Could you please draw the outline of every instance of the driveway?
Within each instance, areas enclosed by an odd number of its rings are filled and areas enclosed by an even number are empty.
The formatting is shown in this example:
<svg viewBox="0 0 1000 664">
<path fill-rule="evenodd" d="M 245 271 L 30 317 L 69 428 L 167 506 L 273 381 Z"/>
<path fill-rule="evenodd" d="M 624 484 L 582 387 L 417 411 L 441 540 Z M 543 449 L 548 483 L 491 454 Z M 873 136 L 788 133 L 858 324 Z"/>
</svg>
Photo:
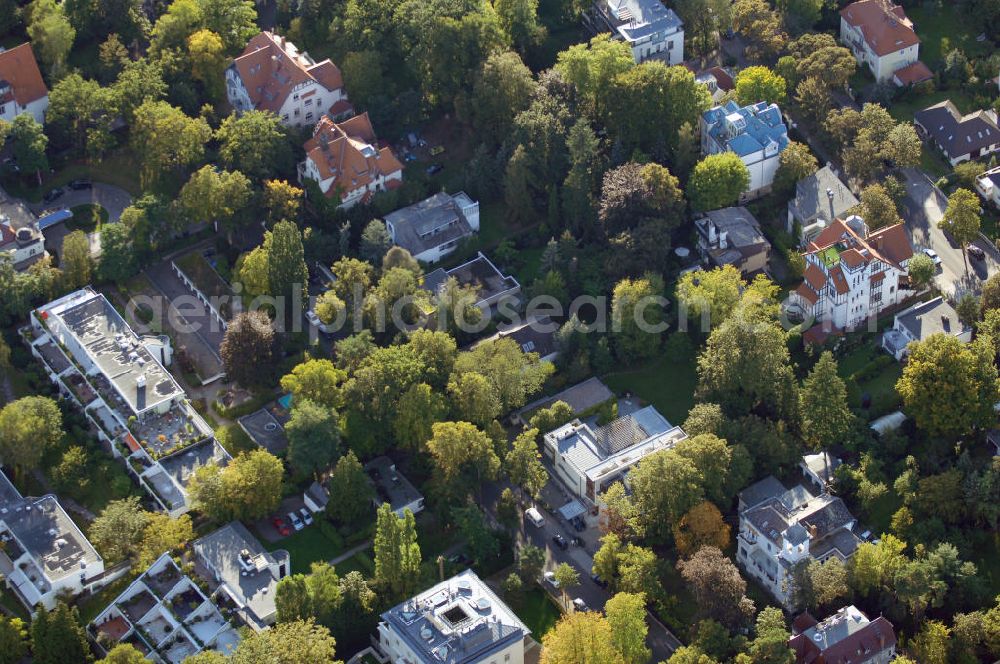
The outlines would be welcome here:
<svg viewBox="0 0 1000 664">
<path fill-rule="evenodd" d="M 935 281 L 940 290 L 949 296 L 968 291 L 979 293 L 983 282 L 1000 269 L 1000 254 L 993 244 L 979 237 L 974 243 L 986 253 L 986 261 L 966 260 L 961 247 L 938 227 L 938 223 L 942 218 L 947 207 L 947 198 L 944 194 L 923 171 L 915 168 L 904 168 L 899 171 L 907 192 L 901 203 L 901 211 L 910 240 L 916 253 L 927 247 L 933 249 L 941 259 L 941 265 Z"/>
<path fill-rule="evenodd" d="M 120 219 L 122 211 L 132 203 L 131 195 L 125 190 L 113 185 L 95 182 L 91 189 L 87 189 L 75 191 L 67 187 L 65 193 L 51 203 L 42 202 L 29 204 L 30 209 L 37 214 L 47 209 L 54 208 L 71 208 L 78 205 L 89 204 L 97 204 L 103 207 L 108 211 L 109 221 L 116 222 Z"/>
</svg>

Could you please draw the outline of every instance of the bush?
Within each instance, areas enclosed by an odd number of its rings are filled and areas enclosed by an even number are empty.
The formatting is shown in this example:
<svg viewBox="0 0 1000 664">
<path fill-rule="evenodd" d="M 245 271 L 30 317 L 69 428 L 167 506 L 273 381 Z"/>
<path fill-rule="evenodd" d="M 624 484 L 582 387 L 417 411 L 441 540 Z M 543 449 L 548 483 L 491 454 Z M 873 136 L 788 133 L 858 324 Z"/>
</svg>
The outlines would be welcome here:
<svg viewBox="0 0 1000 664">
<path fill-rule="evenodd" d="M 887 367 L 893 364 L 895 361 L 893 357 L 887 354 L 880 354 L 879 356 L 851 375 L 851 379 L 860 383 L 871 379 L 878 375 Z"/>
</svg>

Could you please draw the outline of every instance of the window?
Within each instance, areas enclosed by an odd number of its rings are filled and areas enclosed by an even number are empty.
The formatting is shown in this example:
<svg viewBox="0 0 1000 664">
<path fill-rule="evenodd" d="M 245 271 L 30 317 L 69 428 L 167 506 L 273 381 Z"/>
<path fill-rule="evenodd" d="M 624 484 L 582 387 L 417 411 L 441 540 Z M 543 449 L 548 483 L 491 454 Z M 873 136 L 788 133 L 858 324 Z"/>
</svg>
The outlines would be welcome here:
<svg viewBox="0 0 1000 664">
<path fill-rule="evenodd" d="M 310 106 L 313 104 L 313 100 L 314 99 L 310 98 L 305 101 L 305 106 Z"/>
<path fill-rule="evenodd" d="M 300 111 L 299 109 L 295 109 L 294 112 L 294 116 L 297 117 L 300 115 Z"/>
<path fill-rule="evenodd" d="M 307 120 L 311 120 L 313 116 L 313 114 L 314 113 L 310 112 L 305 115 L 305 119 Z"/>
<path fill-rule="evenodd" d="M 289 117 L 287 113 L 286 113 L 282 115 L 282 120 L 284 121 L 288 121 Z"/>
<path fill-rule="evenodd" d="M 299 94 L 297 93 L 293 95 L 293 100 L 299 100 Z"/>
</svg>

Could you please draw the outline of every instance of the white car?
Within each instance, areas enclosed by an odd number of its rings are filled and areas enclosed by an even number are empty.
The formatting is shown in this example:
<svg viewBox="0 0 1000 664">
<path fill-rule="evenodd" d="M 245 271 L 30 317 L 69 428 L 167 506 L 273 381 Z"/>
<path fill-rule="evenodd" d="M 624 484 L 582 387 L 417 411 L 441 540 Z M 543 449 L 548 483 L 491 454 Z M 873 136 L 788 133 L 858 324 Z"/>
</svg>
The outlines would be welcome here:
<svg viewBox="0 0 1000 664">
<path fill-rule="evenodd" d="M 331 334 L 335 331 L 333 325 L 323 324 L 317 314 L 312 310 L 308 310 L 305 315 L 309 323 L 320 330 L 323 334 Z"/>
<path fill-rule="evenodd" d="M 582 598 L 574 598 L 573 603 L 574 609 L 579 612 L 585 612 L 590 610 L 588 606 Z"/>
<path fill-rule="evenodd" d="M 923 253 L 932 260 L 935 266 L 940 266 L 942 262 L 940 257 L 934 249 L 928 248 L 924 248 Z"/>
<path fill-rule="evenodd" d="M 302 520 L 306 526 L 312 525 L 313 521 L 313 517 L 308 508 L 302 507 L 299 511 Z"/>
<path fill-rule="evenodd" d="M 550 571 L 546 571 L 543 575 L 545 582 L 549 583 L 553 588 L 558 589 L 559 587 L 559 583 L 555 577 L 554 572 Z"/>
<path fill-rule="evenodd" d="M 289 522 L 293 525 L 294 530 L 299 531 L 304 528 L 304 524 L 302 520 L 295 511 L 287 513 Z"/>
</svg>

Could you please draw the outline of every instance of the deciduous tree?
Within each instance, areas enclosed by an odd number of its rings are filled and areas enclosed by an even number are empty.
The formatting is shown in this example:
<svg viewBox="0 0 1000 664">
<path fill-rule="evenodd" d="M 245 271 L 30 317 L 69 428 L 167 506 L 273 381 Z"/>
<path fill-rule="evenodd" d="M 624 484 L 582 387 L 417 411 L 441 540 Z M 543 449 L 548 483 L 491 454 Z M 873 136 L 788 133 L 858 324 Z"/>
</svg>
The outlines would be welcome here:
<svg viewBox="0 0 1000 664">
<path fill-rule="evenodd" d="M 391 597 L 406 597 L 411 595 L 419 579 L 421 557 L 413 514 L 407 508 L 402 519 L 397 516 L 388 503 L 383 503 L 378 510 L 374 543 L 375 565 L 374 580 L 385 588 Z"/>
<path fill-rule="evenodd" d="M 290 419 L 285 426 L 288 441 L 287 460 L 292 470 L 303 476 L 320 473 L 325 470 L 338 455 L 340 442 L 340 431 L 337 413 L 330 407 L 304 398 L 294 402 Z"/>
<path fill-rule="evenodd" d="M 939 228 L 950 234 L 961 246 L 964 260 L 968 271 L 968 265 L 965 248 L 978 237 L 981 225 L 981 220 L 979 214 L 979 199 L 975 193 L 966 189 L 960 188 L 948 197 L 948 204 L 943 217 L 938 224 Z"/>
<path fill-rule="evenodd" d="M 786 98 L 786 79 L 764 66 L 752 66 L 743 69 L 738 73 L 735 82 L 735 91 L 738 103 L 743 106 L 764 102 L 782 104 Z"/>
<path fill-rule="evenodd" d="M 575 612 L 565 615 L 543 638 L 541 660 L 541 664 L 624 664 L 625 660 L 620 652 L 614 646 L 612 628 L 605 617 L 595 612 Z"/>
<path fill-rule="evenodd" d="M 731 152 L 707 155 L 695 165 L 687 189 L 692 206 L 697 210 L 708 211 L 734 204 L 749 186 L 749 173 L 739 156 Z"/>
<path fill-rule="evenodd" d="M 521 488 L 529 495 L 535 498 L 539 497 L 542 489 L 549 479 L 548 473 L 541 461 L 541 457 L 536 440 L 540 432 L 535 429 L 526 429 L 514 441 L 504 460 L 504 468 L 512 483 Z"/>
<path fill-rule="evenodd" d="M 219 154 L 223 164 L 229 169 L 239 171 L 252 178 L 259 179 L 286 172 L 291 168 L 292 156 L 288 136 L 277 115 L 269 111 L 252 110 L 239 115 L 234 114 L 226 117 L 215 134 L 216 138 L 220 143 Z M 282 215 L 276 219 L 290 219 L 292 215 Z"/>
<path fill-rule="evenodd" d="M 677 567 L 695 598 L 701 614 L 732 628 L 745 623 L 753 614 L 753 603 L 746 595 L 746 584 L 735 565 L 715 547 L 704 546 L 693 556 L 678 562 Z"/>
<path fill-rule="evenodd" d="M 645 643 L 647 632 L 645 598 L 642 594 L 618 593 L 608 600 L 605 607 L 606 617 L 612 632 L 612 644 L 621 655 L 625 664 L 643 664 L 649 661 L 651 654 Z"/>
<path fill-rule="evenodd" d="M 863 189 L 860 196 L 861 206 L 860 214 L 871 231 L 897 224 L 902 222 L 895 203 L 883 185 L 879 183 L 871 183 Z"/>
<path fill-rule="evenodd" d="M 89 238 L 84 231 L 79 229 L 71 232 L 63 238 L 60 259 L 60 265 L 63 275 L 64 286 L 68 290 L 75 290 L 90 284 L 93 265 L 91 255 Z"/>
<path fill-rule="evenodd" d="M 656 274 L 648 273 L 640 279 L 625 279 L 616 283 L 612 298 L 612 318 L 615 329 L 613 336 L 613 344 L 616 356 L 624 363 L 629 364 L 652 356 L 659 350 L 660 337 L 666 326 L 663 322 L 663 295 L 664 286 L 662 278 Z"/>
<path fill-rule="evenodd" d="M 88 533 L 89 538 L 105 560 L 112 564 L 119 562 L 137 553 L 150 520 L 151 514 L 141 508 L 138 496 L 131 496 L 124 499 L 111 501 L 91 524 Z"/>
<path fill-rule="evenodd" d="M 818 169 L 818 163 L 807 145 L 795 141 L 791 141 L 779 155 L 779 165 L 775 175 L 773 190 L 780 194 L 791 195 L 799 181 L 815 173 Z"/>
<path fill-rule="evenodd" d="M 6 465 L 14 466 L 18 473 L 32 470 L 37 467 L 46 451 L 56 445 L 63 438 L 62 415 L 57 405 L 52 399 L 42 396 L 28 396 L 6 404 L 0 412 L 0 455 Z"/>
<path fill-rule="evenodd" d="M 220 349 L 220 354 L 228 377 L 239 384 L 247 386 L 255 386 L 268 379 L 274 366 L 277 341 L 275 331 L 267 314 L 262 311 L 250 311 L 237 314 L 230 322 L 226 330 Z"/>
<path fill-rule="evenodd" d="M 214 465 L 206 465 L 196 470 L 187 489 L 194 504 L 213 518 L 220 521 L 233 519 L 250 520 L 261 518 L 277 509 L 282 496 L 282 485 L 284 472 L 281 461 L 263 448 L 239 454 L 224 469 Z"/>
<path fill-rule="evenodd" d="M 690 556 L 703 546 L 707 545 L 722 549 L 726 548 L 729 544 L 730 538 L 730 527 L 725 523 L 719 510 L 712 502 L 704 501 L 691 508 L 674 526 L 673 530 L 674 540 L 678 550 L 683 556 Z"/>
<path fill-rule="evenodd" d="M 371 499 L 374 493 L 367 475 L 354 452 L 350 450 L 339 459 L 328 481 L 331 498 L 326 507 L 326 514 L 337 523 L 344 525 L 354 525 L 371 512 Z"/>
<path fill-rule="evenodd" d="M 202 160 L 204 155 L 204 146 L 211 137 L 211 128 L 203 118 L 191 118 L 178 108 L 161 101 L 146 101 L 136 109 L 131 129 L 132 146 L 141 163 L 141 174 L 144 185 L 152 184 L 170 172 L 178 176 L 187 168 Z"/>
</svg>

